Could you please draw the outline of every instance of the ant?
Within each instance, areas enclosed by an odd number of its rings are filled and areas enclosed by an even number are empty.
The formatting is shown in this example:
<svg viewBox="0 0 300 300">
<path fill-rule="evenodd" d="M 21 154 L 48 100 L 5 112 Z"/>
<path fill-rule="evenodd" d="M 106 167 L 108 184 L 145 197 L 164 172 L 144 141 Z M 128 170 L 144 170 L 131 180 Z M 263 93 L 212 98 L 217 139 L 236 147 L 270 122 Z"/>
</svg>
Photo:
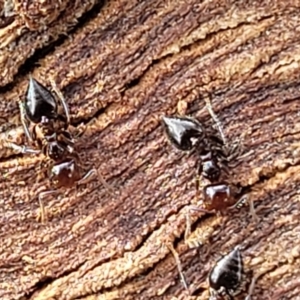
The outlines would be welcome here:
<svg viewBox="0 0 300 300">
<path fill-rule="evenodd" d="M 226 161 L 227 157 L 227 153 L 225 153 L 224 144 L 222 140 L 215 134 L 205 129 L 199 121 L 193 118 L 186 116 L 179 116 L 175 117 L 163 117 L 162 119 L 165 129 L 166 134 L 170 142 L 178 149 L 182 151 L 196 151 L 200 159 L 197 169 L 199 175 L 202 175 L 202 178 L 206 180 L 207 184 L 204 188 L 203 192 L 204 196 L 204 205 L 206 210 L 222 210 L 235 203 L 230 186 L 226 183 L 220 183 L 218 182 L 221 176 L 221 171 L 224 170 L 227 172 L 227 168 L 222 163 Z"/>
<path fill-rule="evenodd" d="M 246 278 L 246 274 L 244 270 L 244 266 L 242 257 L 240 251 L 240 247 L 236 246 L 232 251 L 217 261 L 217 262 L 210 272 L 208 278 L 210 289 L 210 296 L 209 300 L 233 300 L 233 297 L 241 293 L 245 286 L 247 281 Z M 255 279 L 253 278 L 248 291 L 248 294 L 245 300 L 251 300 L 251 295 L 254 289 Z"/>
<path fill-rule="evenodd" d="M 229 184 L 226 180 L 224 181 L 222 176 L 225 172 L 228 177 L 229 173 L 227 163 L 235 156 L 230 154 L 223 140 L 210 128 L 205 129 L 201 123 L 194 118 L 186 116 L 166 117 L 165 115 L 162 120 L 166 135 L 171 144 L 178 149 L 182 151 L 187 151 L 196 152 L 200 160 L 197 169 L 197 175 L 202 177 L 203 185 L 203 208 L 194 207 L 191 209 L 208 213 L 218 212 L 222 212 L 227 209 L 232 208 L 238 208 L 248 199 L 252 216 L 256 218 L 252 201 L 249 200 L 247 195 L 242 197 L 238 200 L 235 199 L 238 192 L 238 188 Z M 190 223 L 187 229 L 185 236 L 190 232 Z M 199 190 L 199 177 L 197 180 L 197 190 Z"/>
<path fill-rule="evenodd" d="M 50 166 L 48 172 L 48 177 L 52 183 L 57 189 L 63 187 L 69 188 L 76 184 L 86 183 L 95 172 L 104 186 L 110 190 L 111 188 L 102 177 L 101 174 L 94 169 L 88 171 L 84 174 L 84 169 L 80 162 L 79 156 L 75 149 L 75 140 L 80 134 L 75 137 L 69 132 L 70 122 L 70 116 L 67 104 L 63 96 L 56 86 L 55 82 L 51 80 L 52 87 L 58 98 L 63 109 L 63 113 L 59 113 L 59 106 L 57 101 L 51 92 L 44 86 L 34 78 L 30 77 L 25 99 L 25 101 L 19 103 L 21 122 L 23 126 L 25 134 L 28 139 L 35 147 L 20 146 L 13 143 L 7 143 L 10 147 L 22 153 L 37 154 L 42 153 L 50 159 Z M 44 207 L 41 199 L 46 196 L 57 191 L 50 190 L 39 193 L 39 199 L 42 223 L 45 220 Z"/>
</svg>

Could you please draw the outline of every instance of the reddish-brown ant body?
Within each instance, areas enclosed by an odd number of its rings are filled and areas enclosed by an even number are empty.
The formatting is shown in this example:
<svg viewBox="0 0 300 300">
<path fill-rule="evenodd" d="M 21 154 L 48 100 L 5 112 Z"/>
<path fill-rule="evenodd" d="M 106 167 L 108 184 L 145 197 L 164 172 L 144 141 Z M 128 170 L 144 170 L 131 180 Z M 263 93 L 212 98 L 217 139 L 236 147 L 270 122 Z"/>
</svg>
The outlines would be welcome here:
<svg viewBox="0 0 300 300">
<path fill-rule="evenodd" d="M 61 93 L 56 87 L 55 83 L 52 81 L 52 86 L 60 101 L 63 109 L 63 113 L 59 113 L 59 106 L 53 94 L 44 86 L 35 79 L 30 78 L 29 83 L 24 103 L 20 103 L 20 110 L 21 120 L 25 134 L 29 140 L 35 147 L 31 148 L 26 146 L 20 146 L 13 143 L 8 143 L 10 147 L 22 153 L 38 154 L 42 152 L 46 157 L 50 158 L 50 165 L 48 175 L 52 183 L 56 188 L 67 187 L 72 187 L 75 183 L 80 184 L 87 181 L 93 173 L 97 173 L 94 169 L 90 170 L 86 172 L 80 162 L 79 156 L 75 149 L 75 137 L 69 132 L 70 118 L 68 107 Z M 39 196 L 39 199 L 42 211 L 42 220 L 44 211 L 41 199 L 45 196 L 54 192 L 56 190 L 43 191 Z M 99 173 L 98 171 L 97 174 L 102 183 L 108 188 L 110 188 Z"/>
</svg>

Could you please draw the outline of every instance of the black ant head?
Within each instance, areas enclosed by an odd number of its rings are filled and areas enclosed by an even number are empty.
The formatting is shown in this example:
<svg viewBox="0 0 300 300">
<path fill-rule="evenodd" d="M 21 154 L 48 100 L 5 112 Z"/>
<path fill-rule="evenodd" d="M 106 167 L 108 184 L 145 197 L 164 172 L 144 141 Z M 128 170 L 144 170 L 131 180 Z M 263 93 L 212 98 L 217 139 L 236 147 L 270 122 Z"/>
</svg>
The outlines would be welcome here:
<svg viewBox="0 0 300 300">
<path fill-rule="evenodd" d="M 24 106 L 26 114 L 29 120 L 34 123 L 40 123 L 44 117 L 49 120 L 50 119 L 56 118 L 57 114 L 57 103 L 51 92 L 34 78 L 30 77 L 25 99 Z"/>
<path fill-rule="evenodd" d="M 217 299 L 220 297 L 229 296 L 229 298 L 233 299 L 232 296 L 236 295 L 239 291 L 242 283 L 244 271 L 242 258 L 240 252 L 238 245 L 235 249 L 220 259 L 213 268 L 210 273 L 208 278 L 211 292 L 211 296 L 210 299 Z"/>
<path fill-rule="evenodd" d="M 169 140 L 174 146 L 180 150 L 184 151 L 188 151 L 193 149 L 195 145 L 199 143 L 205 137 L 205 133 L 201 123 L 194 119 L 189 117 L 162 117 L 162 122 L 165 128 L 166 134 Z"/>
<path fill-rule="evenodd" d="M 230 206 L 234 204 L 231 200 L 233 199 L 231 190 L 230 185 L 229 185 L 225 183 L 215 183 L 217 184 L 212 184 L 206 185 L 203 189 L 203 200 L 205 208 L 211 210 L 222 211 Z"/>
</svg>

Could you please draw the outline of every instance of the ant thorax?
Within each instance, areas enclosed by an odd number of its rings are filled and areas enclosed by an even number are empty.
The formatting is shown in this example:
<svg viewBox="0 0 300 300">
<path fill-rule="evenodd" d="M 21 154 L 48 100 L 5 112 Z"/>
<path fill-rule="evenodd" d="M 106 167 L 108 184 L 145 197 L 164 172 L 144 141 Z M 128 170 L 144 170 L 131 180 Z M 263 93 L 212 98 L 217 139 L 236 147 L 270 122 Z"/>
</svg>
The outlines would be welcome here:
<svg viewBox="0 0 300 300">
<path fill-rule="evenodd" d="M 51 159 L 55 161 L 58 161 L 63 159 L 69 152 L 67 146 L 67 145 L 61 143 L 55 139 L 53 140 L 46 140 L 47 145 L 46 143 L 44 150 L 45 148 L 46 153 L 43 154 L 46 154 Z"/>
<path fill-rule="evenodd" d="M 211 151 L 201 151 L 205 153 L 203 155 L 199 154 L 201 162 L 199 165 L 198 172 L 200 174 L 210 182 L 214 182 L 220 179 L 221 172 L 220 168 L 221 169 L 217 160 L 213 154 L 214 153 L 210 150 Z"/>
</svg>

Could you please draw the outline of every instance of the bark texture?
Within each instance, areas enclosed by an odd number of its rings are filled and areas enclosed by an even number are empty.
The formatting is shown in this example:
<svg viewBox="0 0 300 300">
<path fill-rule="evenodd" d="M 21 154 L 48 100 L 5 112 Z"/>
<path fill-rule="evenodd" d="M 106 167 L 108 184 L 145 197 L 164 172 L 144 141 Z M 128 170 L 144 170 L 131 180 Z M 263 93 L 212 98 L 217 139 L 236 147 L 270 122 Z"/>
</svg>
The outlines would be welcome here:
<svg viewBox="0 0 300 300">
<path fill-rule="evenodd" d="M 83 299 L 208 299 L 207 274 L 217 259 L 238 244 L 242 246 L 246 270 L 252 270 L 257 279 L 252 299 L 300 299 L 300 202 L 299 193 L 300 171 L 300 0 L 257 0 L 248 1 L 226 0 L 167 0 L 55 1 L 41 1 L 2 0 L 0 31 L 1 140 L 0 145 L 0 299 L 60 300 Z M 19 119 L 18 102 L 24 99 L 29 73 L 49 88 L 49 77 L 53 77 L 66 99 L 70 109 L 73 127 L 85 122 L 87 130 L 77 143 L 78 152 L 87 165 L 100 169 L 103 176 L 117 193 L 113 198 L 96 178 L 88 184 L 60 192 L 58 196 L 49 197 L 45 205 L 48 212 L 48 223 L 42 224 L 36 220 L 39 210 L 38 193 L 51 188 L 49 180 L 42 175 L 45 156 L 23 155 L 15 153 L 4 146 L 5 135 L 22 145 L 24 136 Z M 247 206 L 220 217 L 196 212 L 191 213 L 192 233 L 185 242 L 186 214 L 191 204 L 202 206 L 194 187 L 196 157 L 176 151 L 165 139 L 160 121 L 162 115 L 186 114 L 196 116 L 206 127 L 214 124 L 205 106 L 205 97 L 211 98 L 213 108 L 220 120 L 229 143 L 241 142 L 243 149 L 238 165 L 232 169 L 232 182 L 243 187 L 252 197 L 260 222 L 253 222 Z M 190 296 L 182 285 L 170 246 L 174 246 L 180 258 L 184 275 L 189 286 Z"/>
</svg>

